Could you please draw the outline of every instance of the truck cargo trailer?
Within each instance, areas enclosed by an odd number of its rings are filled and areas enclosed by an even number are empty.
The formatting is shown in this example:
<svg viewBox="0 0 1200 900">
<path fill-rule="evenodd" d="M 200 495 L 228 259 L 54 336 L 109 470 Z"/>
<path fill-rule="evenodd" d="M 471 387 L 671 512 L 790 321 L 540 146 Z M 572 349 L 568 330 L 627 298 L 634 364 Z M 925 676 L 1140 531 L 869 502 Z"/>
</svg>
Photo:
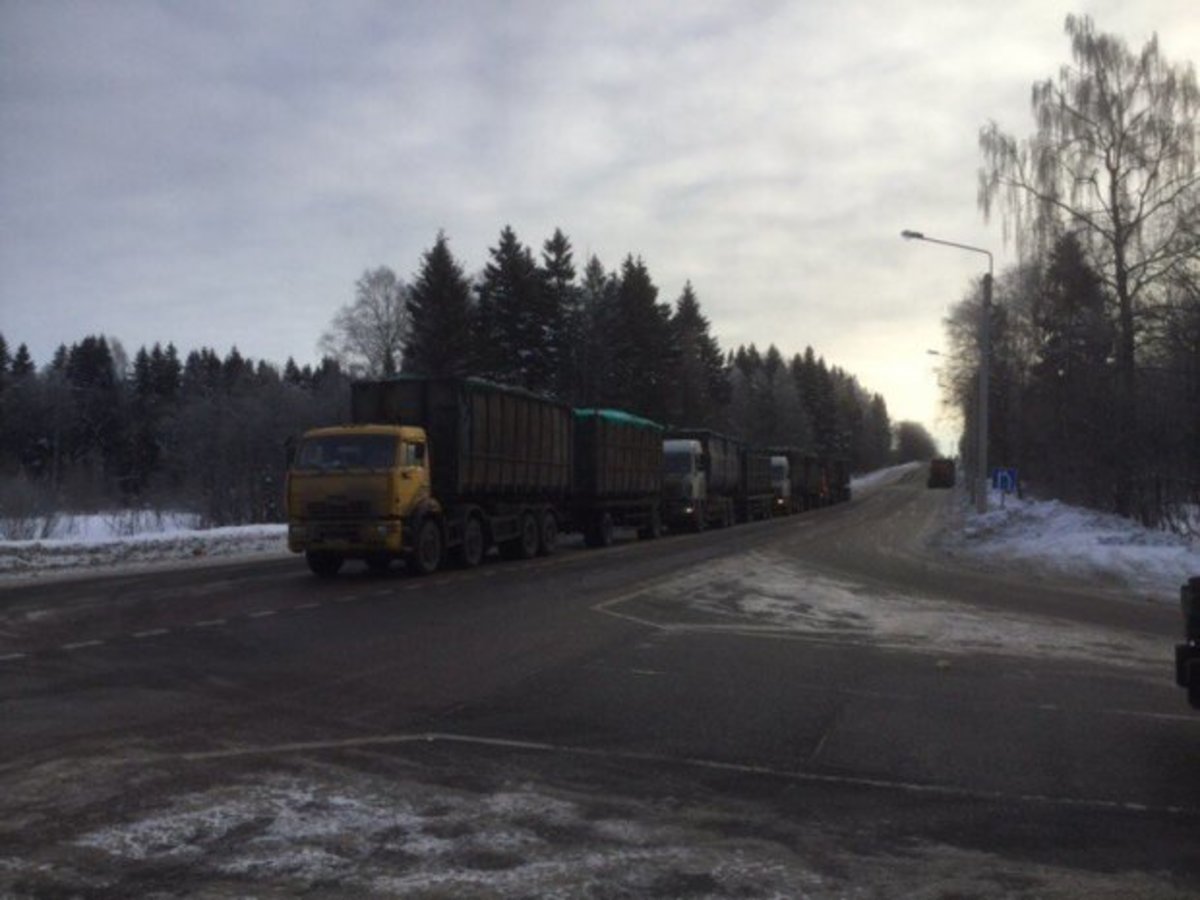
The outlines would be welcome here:
<svg viewBox="0 0 1200 900">
<path fill-rule="evenodd" d="M 352 425 L 318 430 L 305 434 L 287 479 L 289 549 L 304 553 L 311 569 L 320 576 L 335 575 L 346 559 L 363 559 L 372 568 L 385 569 L 393 559 L 403 558 L 414 571 L 424 574 L 436 570 L 448 551 L 461 566 L 477 566 L 490 546 L 496 546 L 504 556 L 525 558 L 554 551 L 560 524 L 568 515 L 574 473 L 572 412 L 568 406 L 527 392 L 477 379 L 402 376 L 352 384 Z"/>
<path fill-rule="evenodd" d="M 640 538 L 657 538 L 662 530 L 663 456 L 663 425 L 618 410 L 604 409 L 575 409 L 575 465 L 571 507 L 573 519 L 589 546 L 606 546 L 612 542 L 614 526 L 636 527 Z"/>
</svg>

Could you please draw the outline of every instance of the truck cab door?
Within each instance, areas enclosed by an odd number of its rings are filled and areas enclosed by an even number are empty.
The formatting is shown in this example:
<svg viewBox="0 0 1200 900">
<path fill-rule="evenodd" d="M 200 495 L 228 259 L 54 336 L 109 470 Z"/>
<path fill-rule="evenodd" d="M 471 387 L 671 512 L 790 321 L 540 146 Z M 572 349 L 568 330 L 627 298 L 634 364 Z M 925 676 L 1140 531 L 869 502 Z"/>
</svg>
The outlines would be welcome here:
<svg viewBox="0 0 1200 900">
<path fill-rule="evenodd" d="M 427 445 L 425 441 L 406 439 L 400 444 L 399 477 L 397 487 L 397 511 L 400 516 L 406 517 L 423 501 L 430 496 L 429 463 Z"/>
</svg>

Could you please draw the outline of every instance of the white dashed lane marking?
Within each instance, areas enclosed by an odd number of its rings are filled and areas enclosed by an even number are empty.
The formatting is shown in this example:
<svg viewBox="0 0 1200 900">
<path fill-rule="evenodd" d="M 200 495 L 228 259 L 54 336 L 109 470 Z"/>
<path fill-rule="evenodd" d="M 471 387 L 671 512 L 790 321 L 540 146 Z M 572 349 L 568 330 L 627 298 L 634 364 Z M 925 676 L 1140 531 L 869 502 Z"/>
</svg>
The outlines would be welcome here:
<svg viewBox="0 0 1200 900">
<path fill-rule="evenodd" d="M 260 610 L 248 614 L 248 618 L 253 619 L 258 619 L 273 616 L 277 614 L 277 610 Z"/>
<path fill-rule="evenodd" d="M 221 626 L 227 624 L 227 620 L 221 617 L 220 619 L 206 620 L 195 622 L 192 627 L 205 628 Z"/>
<path fill-rule="evenodd" d="M 96 640 L 91 640 L 78 642 L 68 643 L 61 645 L 61 649 L 65 651 L 71 651 L 104 645 L 105 640 Z"/>
<path fill-rule="evenodd" d="M 165 635 L 169 633 L 169 629 L 163 628 L 157 628 L 136 632 L 132 634 L 132 637 L 136 639 L 143 639 L 161 636 Z"/>
<path fill-rule="evenodd" d="M 27 654 L 23 653 L 14 653 L 0 656 L 0 662 L 17 660 L 25 658 Z"/>
</svg>

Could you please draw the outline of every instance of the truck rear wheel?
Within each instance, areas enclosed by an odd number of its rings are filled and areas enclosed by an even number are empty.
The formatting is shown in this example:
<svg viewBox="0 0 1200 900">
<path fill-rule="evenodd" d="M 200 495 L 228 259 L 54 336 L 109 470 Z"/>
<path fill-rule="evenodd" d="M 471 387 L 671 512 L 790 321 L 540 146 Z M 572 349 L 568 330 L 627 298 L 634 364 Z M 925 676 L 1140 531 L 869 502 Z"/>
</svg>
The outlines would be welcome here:
<svg viewBox="0 0 1200 900">
<path fill-rule="evenodd" d="M 418 528 L 414 547 L 407 561 L 408 568 L 416 575 L 430 575 L 437 570 L 441 562 L 442 550 L 442 538 L 440 529 L 436 521 L 431 518 L 426 518 L 421 523 Z"/>
<path fill-rule="evenodd" d="M 307 551 L 306 556 L 306 562 L 312 573 L 321 578 L 334 578 L 340 570 L 344 561 L 341 555 L 326 551 Z"/>
<path fill-rule="evenodd" d="M 537 555 L 540 542 L 538 522 L 531 512 L 525 512 L 520 517 L 517 537 L 507 541 L 501 545 L 501 553 L 507 559 L 530 559 Z"/>
<path fill-rule="evenodd" d="M 484 554 L 484 538 L 482 524 L 477 516 L 472 515 L 468 518 L 464 527 L 462 543 L 454 552 L 456 563 L 463 568 L 473 568 L 481 564 Z"/>
</svg>

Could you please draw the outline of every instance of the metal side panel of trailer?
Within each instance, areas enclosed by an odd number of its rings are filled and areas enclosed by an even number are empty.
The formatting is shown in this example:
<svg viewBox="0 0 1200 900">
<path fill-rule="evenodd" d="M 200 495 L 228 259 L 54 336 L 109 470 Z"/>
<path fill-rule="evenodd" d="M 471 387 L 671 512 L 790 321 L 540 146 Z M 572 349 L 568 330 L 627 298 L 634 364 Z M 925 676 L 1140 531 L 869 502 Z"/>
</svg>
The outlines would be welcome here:
<svg viewBox="0 0 1200 900">
<path fill-rule="evenodd" d="M 448 499 L 490 498 L 553 499 L 565 497 L 570 492 L 572 476 L 572 419 L 570 406 L 523 391 L 477 379 L 400 376 L 388 380 L 354 383 L 352 390 L 353 421 L 395 423 L 424 427 L 431 445 L 433 488 L 436 495 Z"/>
<path fill-rule="evenodd" d="M 662 425 L 618 410 L 596 409 L 578 409 L 574 411 L 575 431 L 575 492 L 578 498 L 587 500 L 659 498 L 662 490 L 663 470 Z"/>
</svg>

